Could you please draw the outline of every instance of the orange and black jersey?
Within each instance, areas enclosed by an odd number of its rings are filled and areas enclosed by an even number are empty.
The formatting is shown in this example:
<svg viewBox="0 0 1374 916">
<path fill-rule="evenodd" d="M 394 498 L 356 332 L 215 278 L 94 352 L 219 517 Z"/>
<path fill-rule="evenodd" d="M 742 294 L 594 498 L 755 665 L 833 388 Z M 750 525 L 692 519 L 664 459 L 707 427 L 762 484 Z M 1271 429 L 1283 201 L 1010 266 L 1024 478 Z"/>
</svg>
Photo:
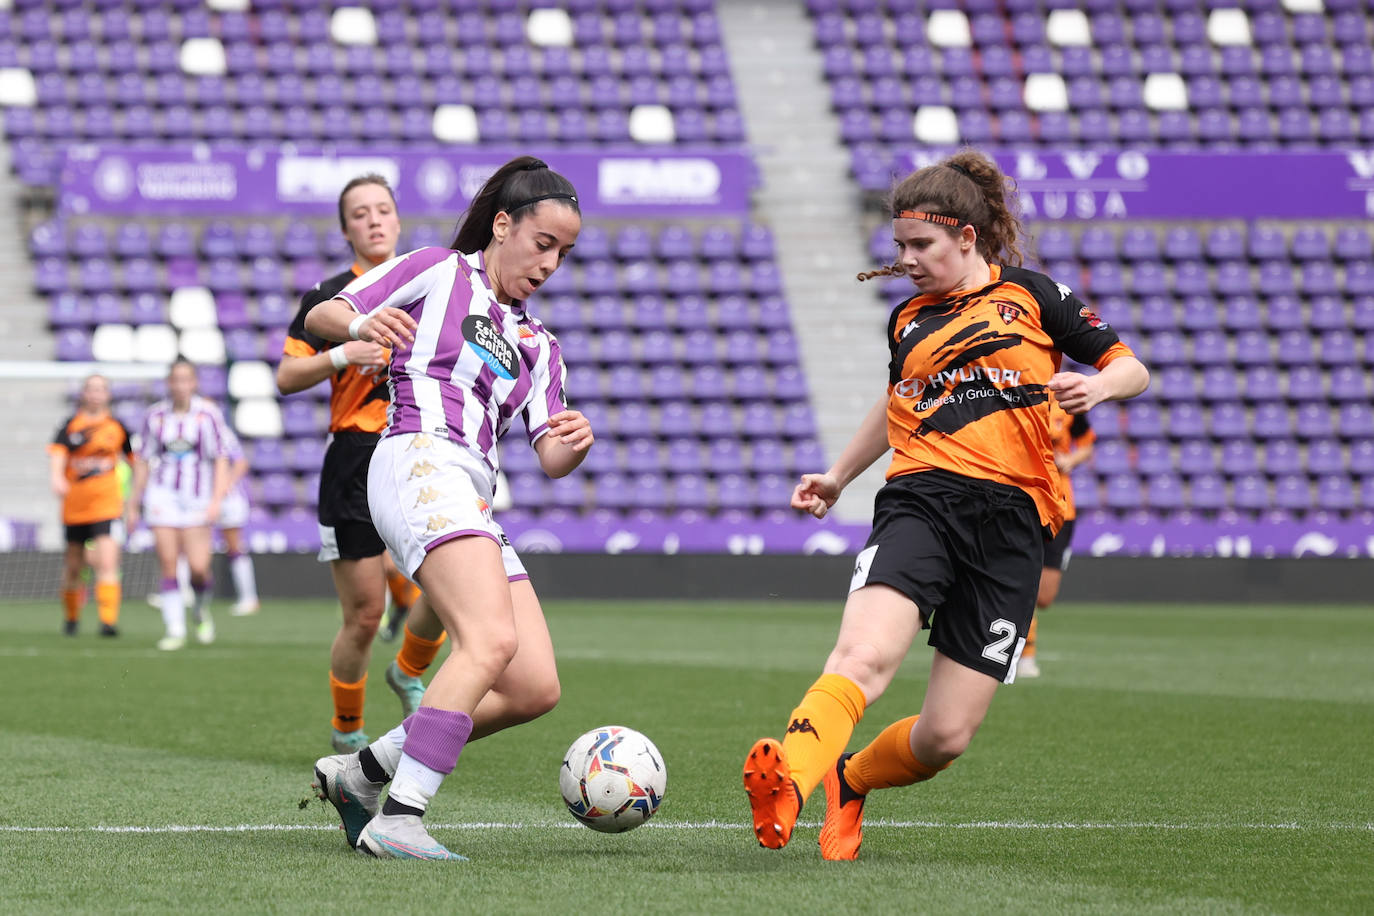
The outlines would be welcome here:
<svg viewBox="0 0 1374 916">
<path fill-rule="evenodd" d="M 330 432 L 350 431 L 380 434 L 386 427 L 389 399 L 387 370 L 349 365 L 331 375 L 331 404 Z M 285 355 L 296 357 L 310 357 L 340 344 L 325 340 L 307 331 L 305 327 L 305 317 L 315 305 L 333 298 L 349 283 L 365 272 L 355 263 L 351 268 L 319 283 L 302 297 L 300 308 L 290 327 L 284 346 Z"/>
<path fill-rule="evenodd" d="M 1086 414 L 1069 415 L 1052 397 L 1049 402 L 1051 414 L 1050 423 L 1052 447 L 1056 455 L 1065 455 L 1091 446 L 1096 441 L 1096 435 L 1092 429 Z M 1059 470 L 1061 494 L 1065 508 L 1064 517 L 1066 521 L 1077 517 L 1072 483 L 1070 474 Z"/>
<path fill-rule="evenodd" d="M 65 474 L 70 486 L 63 502 L 62 516 L 64 525 L 80 525 L 117 519 L 123 515 L 123 498 L 116 470 L 120 456 L 126 461 L 132 460 L 132 448 L 129 432 L 119 420 L 108 414 L 96 415 L 76 413 L 61 426 L 49 448 L 49 452 L 65 454 L 67 459 Z"/>
<path fill-rule="evenodd" d="M 1064 517 L 1050 428 L 1048 381 L 1060 368 L 1063 354 L 1101 368 L 1120 356 L 1133 355 L 1112 330 L 1065 286 L 1029 269 L 992 265 L 991 282 L 981 288 L 955 291 L 942 297 L 916 296 L 895 307 L 888 324 L 889 368 L 888 434 L 894 454 L 887 478 L 934 469 L 1020 487 L 1034 499 L 1043 525 L 1057 532 Z"/>
</svg>

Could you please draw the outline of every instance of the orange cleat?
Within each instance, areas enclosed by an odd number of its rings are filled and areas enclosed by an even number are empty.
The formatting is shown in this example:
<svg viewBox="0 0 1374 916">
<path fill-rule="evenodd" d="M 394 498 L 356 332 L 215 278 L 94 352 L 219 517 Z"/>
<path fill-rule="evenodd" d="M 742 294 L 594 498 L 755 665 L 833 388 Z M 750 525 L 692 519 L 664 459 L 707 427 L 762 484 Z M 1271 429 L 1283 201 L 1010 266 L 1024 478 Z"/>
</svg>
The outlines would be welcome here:
<svg viewBox="0 0 1374 916">
<path fill-rule="evenodd" d="M 743 783 L 749 798 L 756 836 L 760 846 L 778 850 L 787 844 L 799 815 L 801 804 L 800 795 L 782 753 L 781 743 L 775 739 L 765 738 L 757 741 L 749 753 L 743 768 Z"/>
<path fill-rule="evenodd" d="M 850 754 L 843 754 L 825 777 L 826 811 L 819 839 L 819 843 L 823 859 L 830 861 L 849 861 L 857 858 L 862 839 L 862 827 L 863 807 L 866 795 L 855 792 L 846 781 L 843 774 Z"/>
</svg>

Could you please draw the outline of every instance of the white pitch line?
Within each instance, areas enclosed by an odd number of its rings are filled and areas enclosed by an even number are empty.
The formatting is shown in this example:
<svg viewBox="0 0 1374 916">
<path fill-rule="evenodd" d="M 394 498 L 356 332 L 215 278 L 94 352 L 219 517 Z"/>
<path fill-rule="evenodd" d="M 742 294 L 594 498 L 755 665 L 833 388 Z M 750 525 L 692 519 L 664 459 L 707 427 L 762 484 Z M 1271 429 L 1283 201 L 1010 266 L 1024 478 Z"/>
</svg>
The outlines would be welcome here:
<svg viewBox="0 0 1374 916">
<path fill-rule="evenodd" d="M 1088 830 L 1093 831 L 1131 830 L 1194 831 L 1240 830 L 1265 831 L 1275 830 L 1319 832 L 1374 831 L 1374 823 L 1301 824 L 1297 823 L 1202 823 L 1196 824 L 1149 822 L 1051 822 L 977 821 L 964 822 L 900 821 L 878 819 L 867 823 L 866 827 L 905 829 L 1060 831 Z M 153 826 L 131 825 L 57 826 L 0 825 L 0 833 L 63 833 L 144 834 L 294 832 L 338 830 L 338 825 L 242 824 L 238 825 L 171 825 Z M 459 830 L 580 829 L 581 825 L 571 822 L 478 822 L 428 825 L 433 829 Z M 645 827 L 667 830 L 715 830 L 746 831 L 750 825 L 715 821 L 694 822 L 650 821 Z M 819 828 L 819 822 L 801 822 L 797 826 L 805 828 Z"/>
</svg>

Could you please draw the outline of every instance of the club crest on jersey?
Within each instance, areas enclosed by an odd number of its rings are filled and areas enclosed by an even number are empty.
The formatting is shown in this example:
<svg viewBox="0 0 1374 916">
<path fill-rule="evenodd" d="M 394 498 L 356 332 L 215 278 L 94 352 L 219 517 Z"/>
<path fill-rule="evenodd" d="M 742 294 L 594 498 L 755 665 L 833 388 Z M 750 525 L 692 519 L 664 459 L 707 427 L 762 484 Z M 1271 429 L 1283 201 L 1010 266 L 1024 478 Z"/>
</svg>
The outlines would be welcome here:
<svg viewBox="0 0 1374 916">
<path fill-rule="evenodd" d="M 998 312 L 1005 324 L 1009 325 L 1022 315 L 1023 310 L 1021 307 L 1009 302 L 1003 301 L 996 302 Z"/>
<path fill-rule="evenodd" d="M 513 380 L 518 376 L 520 369 L 520 360 L 510 342 L 505 339 L 497 325 L 488 317 L 481 315 L 469 315 L 463 319 L 461 326 L 462 334 L 468 345 L 496 375 L 507 380 Z"/>
<path fill-rule="evenodd" d="M 492 521 L 492 510 L 490 504 L 483 498 L 479 496 L 475 501 L 476 507 L 481 515 L 489 522 Z"/>
<path fill-rule="evenodd" d="M 1079 316 L 1083 318 L 1092 328 L 1099 328 L 1106 326 L 1100 317 L 1087 306 L 1083 306 L 1079 311 Z"/>
</svg>

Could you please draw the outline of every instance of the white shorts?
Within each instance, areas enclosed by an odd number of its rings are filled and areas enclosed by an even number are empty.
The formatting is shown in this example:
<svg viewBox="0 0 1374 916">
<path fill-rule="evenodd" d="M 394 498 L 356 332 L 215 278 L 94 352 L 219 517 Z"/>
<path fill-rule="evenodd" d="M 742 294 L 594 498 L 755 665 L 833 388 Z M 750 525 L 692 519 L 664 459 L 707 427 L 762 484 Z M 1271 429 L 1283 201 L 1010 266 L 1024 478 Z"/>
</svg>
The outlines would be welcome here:
<svg viewBox="0 0 1374 916">
<path fill-rule="evenodd" d="M 528 579 L 528 574 L 501 527 L 494 520 L 491 507 L 492 497 L 486 467 L 466 449 L 446 438 L 422 433 L 384 437 L 374 451 L 368 471 L 368 501 L 374 524 L 401 569 L 411 580 L 431 549 L 457 537 L 475 535 L 491 538 L 501 549 L 503 563 L 508 580 Z"/>
<path fill-rule="evenodd" d="M 145 524 L 149 527 L 191 528 L 206 526 L 208 522 L 206 516 L 209 500 L 186 494 L 176 490 L 150 485 L 145 490 L 143 508 Z"/>
<path fill-rule="evenodd" d="M 246 495 L 237 486 L 222 501 L 218 520 L 215 524 L 221 529 L 241 529 L 246 525 L 249 517 L 249 505 Z"/>
</svg>

